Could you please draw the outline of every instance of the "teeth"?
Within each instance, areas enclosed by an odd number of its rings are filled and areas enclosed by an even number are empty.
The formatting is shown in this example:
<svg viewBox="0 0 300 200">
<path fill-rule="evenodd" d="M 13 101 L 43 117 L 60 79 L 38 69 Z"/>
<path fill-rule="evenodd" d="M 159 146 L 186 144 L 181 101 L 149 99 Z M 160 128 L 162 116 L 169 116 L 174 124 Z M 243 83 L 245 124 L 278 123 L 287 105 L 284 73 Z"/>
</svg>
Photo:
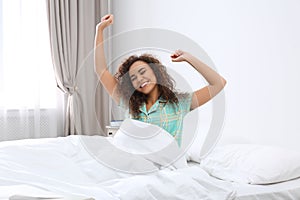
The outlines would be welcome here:
<svg viewBox="0 0 300 200">
<path fill-rule="evenodd" d="M 142 88 L 148 84 L 148 82 L 145 82 L 139 87 Z"/>
</svg>

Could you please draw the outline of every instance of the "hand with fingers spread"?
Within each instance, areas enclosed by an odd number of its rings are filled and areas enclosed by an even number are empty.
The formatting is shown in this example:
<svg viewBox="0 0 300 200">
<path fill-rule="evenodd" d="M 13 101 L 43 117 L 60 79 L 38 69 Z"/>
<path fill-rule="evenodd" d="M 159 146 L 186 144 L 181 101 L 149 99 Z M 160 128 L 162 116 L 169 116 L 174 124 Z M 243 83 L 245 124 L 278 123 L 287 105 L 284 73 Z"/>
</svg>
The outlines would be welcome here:
<svg viewBox="0 0 300 200">
<path fill-rule="evenodd" d="M 112 24 L 113 24 L 114 18 L 115 17 L 111 14 L 108 14 L 106 15 L 101 18 L 101 22 L 98 24 L 97 25 L 97 30 L 99 30 L 103 31 L 104 29 Z"/>
</svg>

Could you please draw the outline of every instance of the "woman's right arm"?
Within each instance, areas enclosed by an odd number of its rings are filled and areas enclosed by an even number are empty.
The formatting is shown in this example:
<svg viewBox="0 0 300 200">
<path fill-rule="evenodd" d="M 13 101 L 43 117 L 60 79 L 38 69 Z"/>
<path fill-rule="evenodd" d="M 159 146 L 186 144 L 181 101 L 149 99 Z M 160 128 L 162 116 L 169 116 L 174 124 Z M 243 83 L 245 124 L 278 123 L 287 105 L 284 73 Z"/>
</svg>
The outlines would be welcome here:
<svg viewBox="0 0 300 200">
<path fill-rule="evenodd" d="M 117 91 L 117 82 L 116 80 L 109 71 L 107 67 L 104 49 L 103 34 L 104 29 L 110 25 L 113 24 L 113 15 L 104 15 L 106 16 L 102 17 L 101 22 L 97 25 L 96 30 L 94 49 L 94 56 L 95 70 L 101 83 L 109 94 L 114 100 L 118 105 L 119 103 L 120 98 Z"/>
</svg>

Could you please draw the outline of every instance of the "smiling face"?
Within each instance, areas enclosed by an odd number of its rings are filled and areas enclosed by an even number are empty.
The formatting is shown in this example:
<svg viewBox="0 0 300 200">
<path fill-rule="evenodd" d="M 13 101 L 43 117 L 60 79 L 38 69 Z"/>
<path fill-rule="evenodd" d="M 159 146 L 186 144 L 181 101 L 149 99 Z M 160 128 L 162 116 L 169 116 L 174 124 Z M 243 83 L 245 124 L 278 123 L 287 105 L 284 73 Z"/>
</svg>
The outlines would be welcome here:
<svg viewBox="0 0 300 200">
<path fill-rule="evenodd" d="M 120 95 L 124 100 L 129 109 L 133 117 L 138 117 L 140 111 L 140 107 L 145 103 L 150 103 L 150 104 L 160 98 L 164 99 L 171 103 L 178 103 L 178 100 L 174 92 L 174 81 L 171 76 L 167 72 L 166 67 L 154 56 L 150 54 L 143 54 L 139 56 L 133 55 L 127 58 L 119 67 L 118 71 L 114 77 L 118 80 L 118 91 Z"/>
<path fill-rule="evenodd" d="M 136 90 L 140 92 L 148 95 L 149 94 L 157 89 L 157 79 L 152 69 L 146 62 L 142 61 L 135 61 L 130 67 L 129 72 L 129 76 L 133 86 Z"/>
</svg>

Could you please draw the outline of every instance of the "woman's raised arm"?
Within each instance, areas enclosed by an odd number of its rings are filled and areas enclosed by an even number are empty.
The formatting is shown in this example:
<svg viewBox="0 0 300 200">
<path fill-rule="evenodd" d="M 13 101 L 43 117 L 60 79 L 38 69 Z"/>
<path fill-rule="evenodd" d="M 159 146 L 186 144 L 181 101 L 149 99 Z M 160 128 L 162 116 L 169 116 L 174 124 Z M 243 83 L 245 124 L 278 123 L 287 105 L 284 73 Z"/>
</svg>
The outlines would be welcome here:
<svg viewBox="0 0 300 200">
<path fill-rule="evenodd" d="M 193 93 L 191 109 L 197 108 L 198 107 L 206 103 L 207 102 L 220 92 L 224 87 L 226 83 L 226 80 L 220 75 L 215 71 L 200 60 L 189 53 L 180 50 L 176 50 L 174 54 L 170 55 L 173 62 L 180 62 L 185 61 L 187 62 L 197 70 L 205 79 L 208 83 L 208 85 L 198 90 Z"/>
<path fill-rule="evenodd" d="M 94 58 L 95 70 L 101 83 L 109 94 L 114 100 L 118 105 L 119 102 L 119 96 L 117 90 L 117 81 L 109 71 L 107 67 L 107 65 L 104 50 L 103 33 L 104 29 L 112 24 L 113 24 L 113 15 L 104 15 L 106 16 L 102 17 L 101 22 L 97 25 L 96 30 L 94 48 Z"/>
</svg>

